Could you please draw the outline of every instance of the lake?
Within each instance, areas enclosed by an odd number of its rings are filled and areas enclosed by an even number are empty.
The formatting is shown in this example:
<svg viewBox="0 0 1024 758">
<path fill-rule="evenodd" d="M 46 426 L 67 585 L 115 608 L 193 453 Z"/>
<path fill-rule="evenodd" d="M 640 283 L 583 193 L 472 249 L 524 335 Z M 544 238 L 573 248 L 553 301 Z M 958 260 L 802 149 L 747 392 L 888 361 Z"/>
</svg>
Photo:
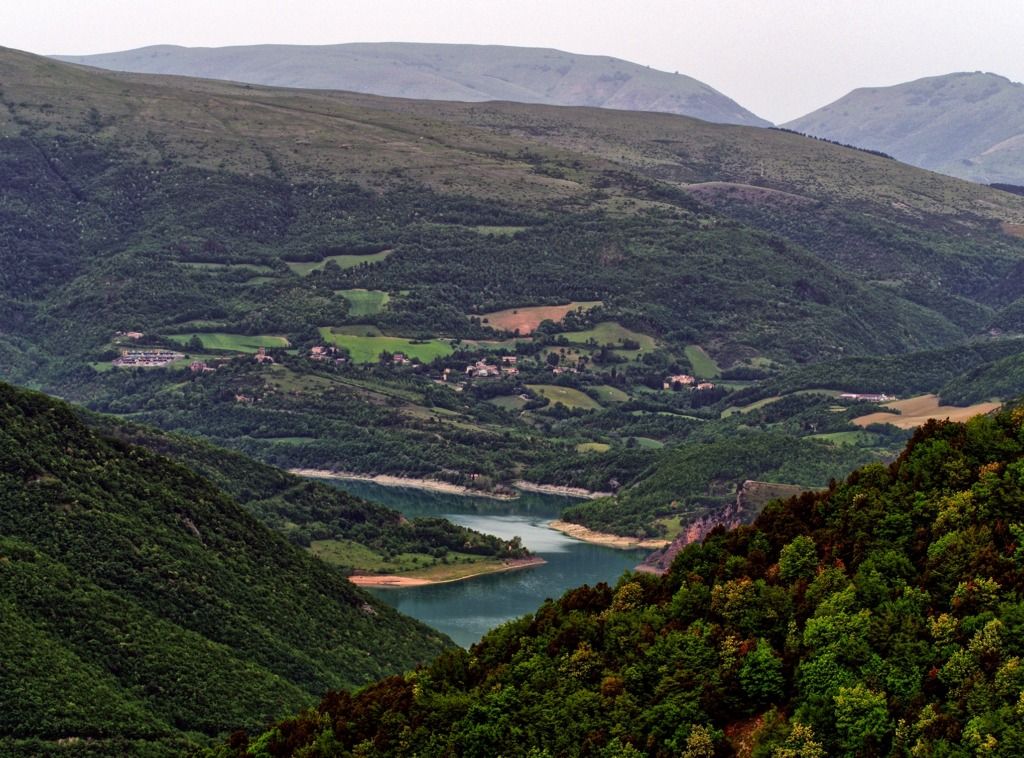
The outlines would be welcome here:
<svg viewBox="0 0 1024 758">
<path fill-rule="evenodd" d="M 585 584 L 614 583 L 625 571 L 630 570 L 646 555 L 646 551 L 620 550 L 594 545 L 576 540 L 546 526 L 567 505 L 575 501 L 568 498 L 527 493 L 512 502 L 384 486 L 362 481 L 335 480 L 330 483 L 355 495 L 387 505 L 410 517 L 441 516 L 461 525 L 507 539 L 519 535 L 525 546 L 548 562 L 544 565 L 508 572 L 491 574 L 451 583 L 397 589 L 367 588 L 376 596 L 399 610 L 449 635 L 457 643 L 466 647 L 476 642 L 489 630 L 509 620 L 535 611 L 546 598 L 559 598 L 568 589 Z"/>
</svg>

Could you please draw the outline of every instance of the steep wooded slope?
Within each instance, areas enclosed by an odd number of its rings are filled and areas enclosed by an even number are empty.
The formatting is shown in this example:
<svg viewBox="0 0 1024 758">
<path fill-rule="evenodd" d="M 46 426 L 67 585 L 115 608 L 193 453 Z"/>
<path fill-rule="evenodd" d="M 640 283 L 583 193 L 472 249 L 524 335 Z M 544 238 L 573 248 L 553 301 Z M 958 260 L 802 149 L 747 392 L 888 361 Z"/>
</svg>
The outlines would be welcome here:
<svg viewBox="0 0 1024 758">
<path fill-rule="evenodd" d="M 237 737 L 212 755 L 264 754 L 329 756 L 367 749 L 379 755 L 636 756 L 824 756 L 1020 754 L 1024 747 L 1024 635 L 1024 576 L 1021 543 L 1024 532 L 1024 411 L 978 418 L 964 424 L 931 424 L 919 432 L 892 466 L 870 465 L 825 492 L 770 504 L 753 526 L 712 533 L 703 543 L 682 550 L 666 576 L 628 575 L 615 586 L 582 587 L 489 634 L 469 651 L 453 651 L 413 674 L 386 679 L 357 693 L 329 693 L 320 705 L 251 738 Z"/>
<path fill-rule="evenodd" d="M 311 557 L 267 529 L 206 480 L 166 458 L 95 434 L 82 424 L 73 408 L 45 396 L 0 385 L 0 624 L 0 748 L 34 753 L 57 739 L 94 740 L 115 754 L 122 740 L 150 742 L 167 749 L 245 723 L 256 726 L 285 707 L 298 707 L 329 687 L 362 683 L 431 657 L 450 644 L 441 635 L 375 601 L 349 584 L 341 573 Z"/>
</svg>

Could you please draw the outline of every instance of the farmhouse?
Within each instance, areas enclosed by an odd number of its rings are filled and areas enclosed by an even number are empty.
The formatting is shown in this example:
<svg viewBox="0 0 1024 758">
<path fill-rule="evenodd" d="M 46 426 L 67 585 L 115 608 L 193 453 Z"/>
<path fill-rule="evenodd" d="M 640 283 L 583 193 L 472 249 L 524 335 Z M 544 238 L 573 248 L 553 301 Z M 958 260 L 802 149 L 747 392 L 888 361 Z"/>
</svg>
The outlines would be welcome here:
<svg viewBox="0 0 1024 758">
<path fill-rule="evenodd" d="M 467 366 L 465 370 L 466 375 L 477 378 L 484 378 L 497 377 L 501 373 L 497 365 L 490 364 L 483 360 L 479 360 L 475 363 Z"/>
<path fill-rule="evenodd" d="M 262 364 L 267 363 L 274 363 L 274 359 L 270 356 L 266 354 L 265 347 L 261 346 L 254 357 L 254 360 L 258 363 Z"/>
<path fill-rule="evenodd" d="M 663 384 L 663 389 L 672 389 L 679 386 L 688 387 L 692 388 L 696 381 L 694 376 L 686 374 L 681 374 L 677 375 L 672 375 L 666 378 Z"/>
<path fill-rule="evenodd" d="M 201 361 L 192 361 L 189 366 L 190 371 L 193 373 L 207 373 L 216 371 L 216 369 Z"/>
<path fill-rule="evenodd" d="M 714 383 L 708 382 L 702 382 L 697 384 L 696 388 L 698 391 L 711 390 L 715 388 Z"/>
</svg>

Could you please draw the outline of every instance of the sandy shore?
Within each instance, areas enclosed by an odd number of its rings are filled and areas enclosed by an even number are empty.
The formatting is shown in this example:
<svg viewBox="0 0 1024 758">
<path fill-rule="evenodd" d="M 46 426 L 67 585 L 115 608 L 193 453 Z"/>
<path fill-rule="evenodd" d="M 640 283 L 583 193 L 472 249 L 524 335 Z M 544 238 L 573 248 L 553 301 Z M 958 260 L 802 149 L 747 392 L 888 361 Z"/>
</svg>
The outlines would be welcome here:
<svg viewBox="0 0 1024 758">
<path fill-rule="evenodd" d="M 566 496 L 570 497 L 588 499 L 595 499 L 605 497 L 610 497 L 613 493 L 591 491 L 581 488 L 553 485 L 539 484 L 523 480 L 518 480 L 512 483 L 515 488 L 525 492 L 531 492 L 545 494 Z"/>
<path fill-rule="evenodd" d="M 537 556 L 529 558 L 508 560 L 499 565 L 494 565 L 480 571 L 464 576 L 449 579 L 435 580 L 412 576 L 376 574 L 353 575 L 348 578 L 350 582 L 359 586 L 365 586 L 398 588 L 450 583 L 465 580 L 484 575 L 528 568 L 545 564 L 545 560 Z"/>
<path fill-rule="evenodd" d="M 599 532 L 587 528 L 577 524 L 556 520 L 549 523 L 548 526 L 579 540 L 608 547 L 624 549 L 634 549 L 639 548 L 655 550 L 663 547 L 669 544 L 671 540 L 654 538 L 640 539 Z"/>
<path fill-rule="evenodd" d="M 456 495 L 481 497 L 500 500 L 510 500 L 515 499 L 515 495 L 502 493 L 488 492 L 438 480 L 395 476 L 389 475 L 370 475 L 315 469 L 289 469 L 289 473 L 302 477 L 313 478 L 364 481 L 386 486 L 411 488 Z"/>
</svg>

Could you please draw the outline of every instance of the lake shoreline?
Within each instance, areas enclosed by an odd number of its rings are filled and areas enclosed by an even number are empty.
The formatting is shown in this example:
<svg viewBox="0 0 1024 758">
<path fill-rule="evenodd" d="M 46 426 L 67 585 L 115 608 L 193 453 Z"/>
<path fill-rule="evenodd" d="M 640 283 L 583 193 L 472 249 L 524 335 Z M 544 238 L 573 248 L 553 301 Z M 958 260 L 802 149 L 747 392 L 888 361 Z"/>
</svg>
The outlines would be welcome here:
<svg viewBox="0 0 1024 758">
<path fill-rule="evenodd" d="M 362 481 L 390 487 L 417 489 L 454 495 L 476 497 L 505 501 L 518 499 L 519 493 L 508 493 L 477 489 L 435 479 L 409 477 L 381 474 L 376 475 L 318 469 L 292 468 L 287 472 L 300 477 L 349 481 Z M 517 491 L 582 499 L 595 499 L 612 496 L 613 493 L 597 492 L 575 487 L 534 483 L 524 480 L 516 480 L 512 485 Z"/>
<path fill-rule="evenodd" d="M 316 469 L 298 469 L 288 469 L 288 473 L 307 478 L 312 478 L 369 482 L 383 486 L 416 489 L 455 495 L 480 497 L 498 500 L 514 500 L 518 495 L 480 490 L 435 479 L 404 477 L 389 475 L 374 475 Z"/>
<path fill-rule="evenodd" d="M 364 587 L 389 588 L 402 588 L 454 583 L 486 575 L 524 569 L 547 564 L 546 560 L 537 556 L 529 558 L 508 560 L 500 564 L 491 566 L 474 573 L 464 576 L 447 579 L 433 580 L 422 577 L 410 576 L 399 574 L 367 574 L 351 575 L 347 578 L 353 584 Z"/>
<path fill-rule="evenodd" d="M 669 544 L 672 540 L 653 538 L 646 538 L 642 539 L 595 531 L 580 525 L 555 519 L 548 523 L 549 527 L 576 539 L 593 544 L 620 549 L 645 549 L 654 550 L 662 548 Z"/>
</svg>

